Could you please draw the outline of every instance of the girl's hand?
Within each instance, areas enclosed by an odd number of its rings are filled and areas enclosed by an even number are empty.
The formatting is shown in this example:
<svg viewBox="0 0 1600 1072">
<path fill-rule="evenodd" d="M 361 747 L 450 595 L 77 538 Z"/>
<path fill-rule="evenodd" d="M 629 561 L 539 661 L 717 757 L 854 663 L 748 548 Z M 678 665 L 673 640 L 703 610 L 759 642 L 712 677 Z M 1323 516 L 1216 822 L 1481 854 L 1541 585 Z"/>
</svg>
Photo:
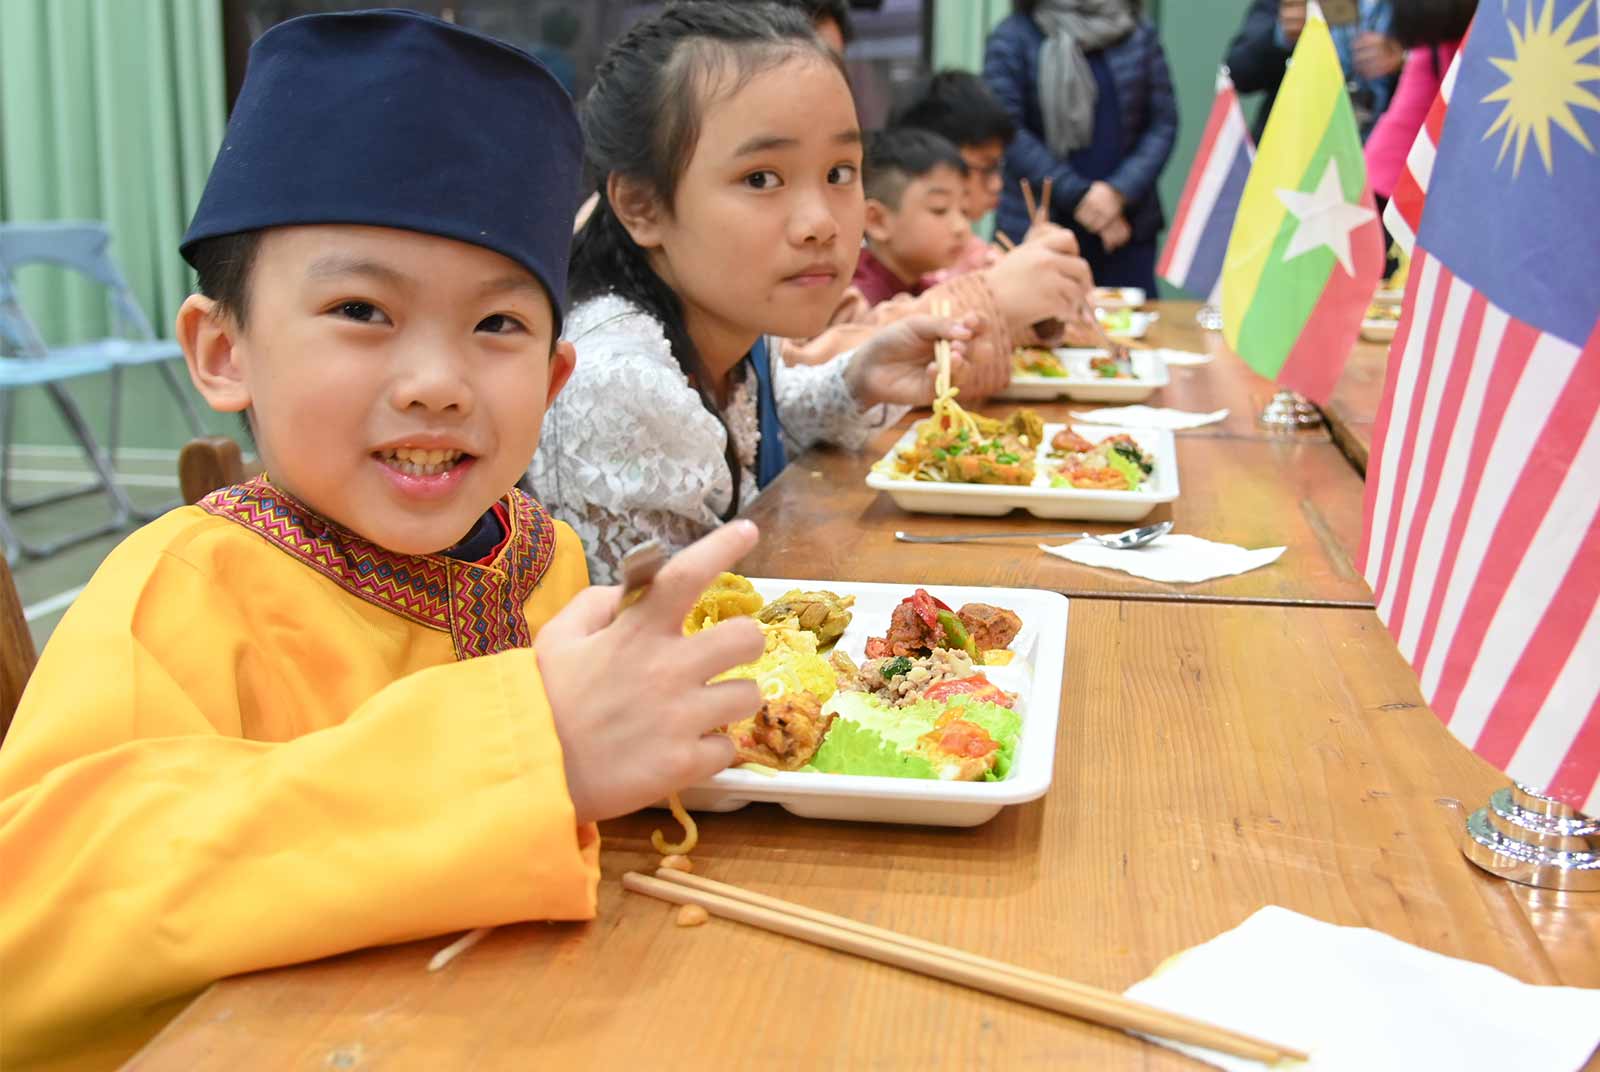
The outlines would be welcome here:
<svg viewBox="0 0 1600 1072">
<path fill-rule="evenodd" d="M 711 731 L 757 712 L 763 702 L 755 681 L 737 680 L 708 684 L 709 678 L 761 656 L 765 637 L 753 618 L 737 618 L 686 638 L 682 622 L 705 587 L 755 547 L 759 530 L 749 521 L 733 521 L 696 542 L 665 565 L 641 599 L 619 612 L 621 587 L 593 587 L 581 593 L 539 631 L 533 645 L 562 751 L 567 784 L 578 822 L 585 823 L 632 812 L 727 767 L 735 756 L 731 739 Z"/>
<path fill-rule="evenodd" d="M 957 319 L 921 314 L 907 316 L 884 327 L 858 347 L 845 369 L 845 379 L 857 401 L 864 406 L 886 403 L 908 405 L 927 405 L 933 400 L 936 375 L 934 343 L 942 338 L 951 340 L 953 380 L 969 375 L 971 347 L 980 319 L 970 314 Z"/>
<path fill-rule="evenodd" d="M 1051 318 L 1066 320 L 1076 315 L 1094 284 L 1088 264 L 1078 255 L 1078 245 L 1074 234 L 1063 228 L 1057 228 L 1039 239 L 1024 243 L 985 274 L 1004 321 L 1016 338 L 1028 337 L 1031 325 L 1040 320 Z"/>
</svg>

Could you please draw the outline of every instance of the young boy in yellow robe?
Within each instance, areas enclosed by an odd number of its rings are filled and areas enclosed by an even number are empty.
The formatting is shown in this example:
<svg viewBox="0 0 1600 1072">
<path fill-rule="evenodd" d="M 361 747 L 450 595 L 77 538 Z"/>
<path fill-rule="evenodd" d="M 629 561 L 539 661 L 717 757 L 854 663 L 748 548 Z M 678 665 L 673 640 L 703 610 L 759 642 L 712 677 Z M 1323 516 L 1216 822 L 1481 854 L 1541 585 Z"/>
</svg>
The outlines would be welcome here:
<svg viewBox="0 0 1600 1072">
<path fill-rule="evenodd" d="M 595 914 L 599 819 L 637 809 L 728 764 L 731 742 L 705 733 L 760 706 L 753 682 L 705 682 L 762 651 L 761 631 L 748 619 L 684 638 L 680 623 L 701 588 L 754 545 L 754 526 L 735 522 L 676 557 L 640 602 L 621 611 L 618 589 L 590 589 L 575 535 L 513 486 L 534 453 L 544 409 L 572 371 L 573 348 L 558 339 L 581 141 L 571 103 L 550 73 L 516 49 L 424 16 L 393 12 L 306 16 L 261 37 L 210 180 L 182 247 L 201 281 L 176 318 L 193 382 L 215 409 L 247 412 L 268 475 L 157 519 L 113 551 L 50 639 L 0 754 L 0 1067 L 109 1067 L 128 1055 L 198 988 L 219 977 L 369 946 L 526 919 L 583 920 Z"/>
</svg>

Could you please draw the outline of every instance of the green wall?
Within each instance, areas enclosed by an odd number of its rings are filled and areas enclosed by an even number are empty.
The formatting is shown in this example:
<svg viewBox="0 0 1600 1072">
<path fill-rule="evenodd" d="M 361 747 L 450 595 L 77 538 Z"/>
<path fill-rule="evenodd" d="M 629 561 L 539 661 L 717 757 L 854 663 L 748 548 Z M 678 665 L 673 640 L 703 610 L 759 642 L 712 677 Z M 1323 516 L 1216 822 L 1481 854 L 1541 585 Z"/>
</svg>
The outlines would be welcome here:
<svg viewBox="0 0 1600 1072">
<path fill-rule="evenodd" d="M 1178 141 L 1160 182 L 1162 200 L 1170 220 L 1178 203 L 1213 99 L 1216 72 L 1249 4 L 1249 0 L 1162 0 L 1154 9 L 1178 99 L 1180 122 Z M 1255 95 L 1243 100 L 1246 117 L 1254 115 Z M 1179 293 L 1162 283 L 1163 292 L 1175 296 Z"/>
</svg>

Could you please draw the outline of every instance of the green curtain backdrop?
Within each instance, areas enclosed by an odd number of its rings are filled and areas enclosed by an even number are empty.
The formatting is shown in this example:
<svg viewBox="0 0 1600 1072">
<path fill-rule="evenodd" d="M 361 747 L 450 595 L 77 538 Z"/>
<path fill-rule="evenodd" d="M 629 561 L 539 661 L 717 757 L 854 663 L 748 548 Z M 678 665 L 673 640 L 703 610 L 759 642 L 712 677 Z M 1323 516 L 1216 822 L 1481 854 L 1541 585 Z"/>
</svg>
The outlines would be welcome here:
<svg viewBox="0 0 1600 1072">
<path fill-rule="evenodd" d="M 932 58 L 935 69 L 957 68 L 981 73 L 985 44 L 989 31 L 1013 10 L 1012 0 L 933 0 L 934 6 Z"/>
<path fill-rule="evenodd" d="M 98 219 L 108 223 L 114 236 L 112 250 L 158 334 L 170 335 L 173 315 L 190 288 L 191 276 L 175 248 L 201 190 L 224 128 L 226 106 L 221 5 L 217 0 L 0 0 L 0 220 Z M 109 326 L 100 289 L 49 268 L 27 269 L 19 281 L 26 308 L 52 342 L 103 335 Z M 165 407 L 152 416 L 160 423 L 141 422 L 138 407 L 129 407 L 126 442 L 177 447 L 180 434 Z M 19 441 L 56 442 L 48 420 L 38 420 L 42 407 L 29 394 L 19 408 Z M 96 396 L 103 386 L 89 381 L 74 392 L 97 415 Z M 126 390 L 137 390 L 145 375 L 128 375 Z"/>
</svg>

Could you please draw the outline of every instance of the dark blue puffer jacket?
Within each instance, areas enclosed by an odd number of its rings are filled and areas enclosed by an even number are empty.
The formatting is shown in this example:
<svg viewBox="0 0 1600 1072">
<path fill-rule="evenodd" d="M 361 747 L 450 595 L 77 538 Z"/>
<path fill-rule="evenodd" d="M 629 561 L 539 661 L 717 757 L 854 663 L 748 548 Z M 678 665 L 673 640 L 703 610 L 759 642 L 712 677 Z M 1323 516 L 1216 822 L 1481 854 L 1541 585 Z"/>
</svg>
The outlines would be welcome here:
<svg viewBox="0 0 1600 1072">
<path fill-rule="evenodd" d="M 1018 132 L 1005 154 L 1005 184 L 997 217 L 997 228 L 1019 241 L 1029 227 L 1019 182 L 1027 176 L 1037 192 L 1045 176 L 1054 177 L 1051 218 L 1065 226 L 1091 183 L 1046 146 L 1038 92 L 1038 62 L 1045 37 L 1031 18 L 1015 13 L 998 24 L 987 41 L 983 78 L 1017 123 Z M 1178 123 L 1177 106 L 1166 61 L 1155 28 L 1143 20 L 1133 34 L 1103 50 L 1116 87 L 1123 131 L 1122 161 L 1105 180 L 1123 194 L 1133 242 L 1153 240 L 1166 223 L 1156 190 L 1156 182 L 1174 146 Z"/>
</svg>

